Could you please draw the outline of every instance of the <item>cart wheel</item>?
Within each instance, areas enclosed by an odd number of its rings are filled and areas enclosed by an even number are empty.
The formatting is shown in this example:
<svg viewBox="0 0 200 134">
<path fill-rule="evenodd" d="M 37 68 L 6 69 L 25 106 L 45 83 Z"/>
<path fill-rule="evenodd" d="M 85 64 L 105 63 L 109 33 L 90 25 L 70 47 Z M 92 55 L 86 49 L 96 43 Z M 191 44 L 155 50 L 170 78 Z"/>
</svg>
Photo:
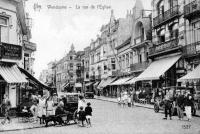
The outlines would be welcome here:
<svg viewBox="0 0 200 134">
<path fill-rule="evenodd" d="M 78 110 L 76 110 L 73 115 L 73 119 L 75 124 L 79 123 L 78 122 L 77 111 Z"/>
<path fill-rule="evenodd" d="M 156 104 L 154 104 L 154 109 L 155 113 L 158 113 L 159 111 L 159 106 Z"/>
</svg>

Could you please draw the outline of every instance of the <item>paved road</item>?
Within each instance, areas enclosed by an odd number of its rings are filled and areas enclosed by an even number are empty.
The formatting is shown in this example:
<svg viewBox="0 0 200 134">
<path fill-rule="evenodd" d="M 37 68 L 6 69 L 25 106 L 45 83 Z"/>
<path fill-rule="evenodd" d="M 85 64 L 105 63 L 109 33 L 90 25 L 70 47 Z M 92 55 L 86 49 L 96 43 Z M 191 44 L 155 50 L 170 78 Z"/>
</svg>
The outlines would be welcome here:
<svg viewBox="0 0 200 134">
<path fill-rule="evenodd" d="M 93 119 L 92 121 L 93 125 L 91 128 L 81 127 L 74 125 L 58 127 L 38 128 L 37 129 L 23 130 L 13 132 L 5 132 L 11 134 L 37 134 L 41 133 L 52 134 L 68 134 L 66 133 L 75 134 L 138 134 L 136 133 L 145 134 L 171 134 L 169 133 L 178 134 L 200 134 L 200 118 L 193 118 L 192 122 L 184 121 L 178 121 L 177 117 L 173 117 L 173 120 L 162 120 L 163 114 L 161 113 L 156 113 L 151 109 L 149 109 L 138 107 L 129 108 L 129 107 L 124 108 L 120 107 L 115 103 L 98 100 L 87 100 L 92 102 L 93 110 Z"/>
</svg>

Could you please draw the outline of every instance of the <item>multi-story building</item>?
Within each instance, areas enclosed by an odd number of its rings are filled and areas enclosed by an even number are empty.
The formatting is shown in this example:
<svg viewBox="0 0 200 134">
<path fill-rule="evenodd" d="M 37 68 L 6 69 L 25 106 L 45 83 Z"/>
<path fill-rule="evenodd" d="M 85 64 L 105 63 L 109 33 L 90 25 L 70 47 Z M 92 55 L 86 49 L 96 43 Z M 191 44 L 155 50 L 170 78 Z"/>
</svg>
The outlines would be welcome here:
<svg viewBox="0 0 200 134">
<path fill-rule="evenodd" d="M 55 85 L 55 71 L 56 61 L 53 61 L 48 63 L 48 67 L 47 71 L 46 80 L 45 84 L 51 87 L 54 87 Z"/>
<path fill-rule="evenodd" d="M 40 72 L 39 80 L 44 83 L 47 83 L 48 70 L 46 69 L 44 70 L 42 70 L 41 74 Z"/>
<path fill-rule="evenodd" d="M 0 83 L 0 103 L 2 103 L 3 98 L 4 94 L 7 94 L 11 102 L 11 107 L 15 109 L 20 102 L 22 88 L 24 88 L 26 83 L 28 83 L 28 82 L 25 77 L 21 73 L 19 69 L 19 67 L 24 68 L 24 63 L 25 65 L 24 58 L 25 49 L 24 46 L 24 40 L 25 40 L 29 41 L 30 37 L 30 29 L 26 17 L 24 8 L 25 6 L 25 2 L 21 0 L 15 1 L 17 0 L 11 0 L 7 1 L 4 0 L 0 0 L 0 52 L 1 50 L 0 59 L 0 76 L 1 74 Z"/>
<path fill-rule="evenodd" d="M 58 92 L 64 91 L 66 90 L 70 92 L 75 89 L 73 88 L 77 86 L 79 87 L 82 86 L 83 80 L 83 68 L 81 59 L 85 52 L 81 51 L 76 52 L 74 48 L 74 47 L 73 43 L 71 46 L 71 50 L 68 52 L 66 56 L 61 59 L 61 60 L 57 62 L 56 67 L 56 87 Z M 78 83 L 80 84 L 75 84 Z"/>
<path fill-rule="evenodd" d="M 90 81 L 89 77 L 90 79 L 89 71 L 90 73 L 90 47 L 86 47 L 85 49 L 84 47 L 84 54 L 85 52 L 83 59 L 84 63 L 83 61 L 84 71 L 84 76 L 83 74 L 84 78 L 84 81 L 85 83 Z"/>
<path fill-rule="evenodd" d="M 144 72 L 137 77 L 137 80 L 142 81 L 150 81 L 150 83 L 152 83 L 153 88 L 157 87 L 166 86 L 175 86 L 178 78 L 184 74 L 183 70 L 184 64 L 183 65 L 183 60 L 181 57 L 181 49 L 184 44 L 185 46 L 184 39 L 184 19 L 182 15 L 183 11 L 183 0 L 153 0 L 152 3 L 152 30 L 153 28 L 152 35 L 153 37 L 151 46 L 149 46 L 148 58 L 152 60 L 152 62 Z"/>
<path fill-rule="evenodd" d="M 183 36 L 181 37 L 185 39 L 185 44 L 186 44 L 183 49 L 183 54 L 185 66 L 185 69 L 187 73 L 192 72 L 199 64 L 200 66 L 200 15 L 199 17 L 200 9 L 200 1 L 198 0 L 191 1 L 189 0 L 185 0 L 184 3 L 183 11 L 183 15 L 184 19 L 185 19 L 183 24 L 185 25 L 184 31 L 183 31 L 185 36 Z M 186 83 L 182 83 L 184 84 L 195 87 L 195 89 L 200 90 L 200 82 L 198 79 L 194 79 L 194 80 L 191 81 L 191 80 Z M 187 80 L 185 76 L 186 82 Z M 190 76 L 191 78 L 193 77 L 191 76 Z"/>
<path fill-rule="evenodd" d="M 24 69 L 30 73 L 32 75 L 36 74 L 35 73 L 33 70 L 33 65 L 35 60 L 34 56 L 34 52 L 35 52 L 37 47 L 35 43 L 31 42 L 30 41 L 31 35 L 31 31 L 30 31 L 32 27 L 32 19 L 30 18 L 28 13 L 26 13 L 26 20 L 27 28 L 28 32 L 26 36 L 25 34 L 23 37 L 23 42 L 24 58 Z"/>
</svg>

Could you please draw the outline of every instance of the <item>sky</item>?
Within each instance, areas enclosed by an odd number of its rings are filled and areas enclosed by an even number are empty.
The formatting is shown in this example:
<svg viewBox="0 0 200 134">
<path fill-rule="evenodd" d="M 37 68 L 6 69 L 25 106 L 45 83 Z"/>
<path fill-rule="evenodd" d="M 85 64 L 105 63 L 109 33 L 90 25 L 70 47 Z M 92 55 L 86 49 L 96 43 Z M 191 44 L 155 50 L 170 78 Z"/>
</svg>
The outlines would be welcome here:
<svg viewBox="0 0 200 134">
<path fill-rule="evenodd" d="M 100 29 L 103 24 L 107 24 L 109 21 L 111 10 L 113 8 L 115 18 L 126 18 L 127 10 L 131 10 L 134 6 L 135 0 L 28 0 L 26 3 L 26 11 L 32 19 L 32 37 L 31 41 L 37 44 L 37 50 L 34 55 L 35 59 L 34 66 L 35 75 L 38 79 L 40 73 L 43 69 L 47 69 L 47 64 L 51 61 L 58 60 L 62 58 L 70 49 L 71 44 L 73 43 L 76 51 L 82 51 L 85 47 L 89 46 L 91 39 L 95 39 L 100 32 Z M 151 9 L 151 0 L 141 0 L 145 9 Z M 88 9 L 84 8 L 88 5 Z M 101 8 L 104 7 L 104 9 Z"/>
</svg>

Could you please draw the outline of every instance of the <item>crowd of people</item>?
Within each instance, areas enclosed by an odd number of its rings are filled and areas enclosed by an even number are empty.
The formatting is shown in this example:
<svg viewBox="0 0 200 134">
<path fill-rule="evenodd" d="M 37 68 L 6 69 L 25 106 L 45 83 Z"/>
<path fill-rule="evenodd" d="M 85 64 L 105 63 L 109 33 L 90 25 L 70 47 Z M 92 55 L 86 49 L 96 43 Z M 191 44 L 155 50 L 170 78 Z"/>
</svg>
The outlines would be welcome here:
<svg viewBox="0 0 200 134">
<path fill-rule="evenodd" d="M 31 97 L 32 104 L 30 107 L 26 106 L 22 106 L 24 107 L 20 110 L 22 114 L 27 115 L 31 114 L 33 123 L 41 122 L 40 123 L 40 124 L 44 124 L 45 122 L 44 118 L 47 117 L 57 115 L 62 115 L 70 113 L 68 112 L 70 111 L 66 111 L 65 106 L 66 102 L 66 98 L 64 96 L 58 97 L 57 93 L 53 93 L 53 95 L 48 95 L 32 94 Z M 77 110 L 78 124 L 82 126 L 92 127 L 91 126 L 92 109 L 90 101 L 87 103 L 82 95 L 79 95 L 78 106 Z M 5 124 L 7 120 L 9 124 L 11 121 L 9 115 L 9 111 L 11 107 L 11 105 L 10 100 L 9 100 L 7 95 L 5 93 L 4 98 L 4 99 L 1 105 L 0 106 L 2 109 L 4 117 L 3 121 L 0 123 Z M 85 126 L 85 122 L 87 123 Z"/>
</svg>

